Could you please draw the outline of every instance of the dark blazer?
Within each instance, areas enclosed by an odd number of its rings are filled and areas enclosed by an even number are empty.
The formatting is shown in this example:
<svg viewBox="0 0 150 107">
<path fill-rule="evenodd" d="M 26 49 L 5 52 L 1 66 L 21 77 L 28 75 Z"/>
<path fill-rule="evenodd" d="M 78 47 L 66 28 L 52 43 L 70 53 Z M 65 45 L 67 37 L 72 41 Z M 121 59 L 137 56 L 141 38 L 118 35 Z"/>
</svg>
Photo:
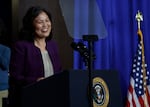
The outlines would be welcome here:
<svg viewBox="0 0 150 107">
<path fill-rule="evenodd" d="M 0 44 L 0 90 L 3 90 L 8 89 L 8 73 L 9 69 L 10 55 L 11 53 L 10 48 L 9 48 L 5 46 Z"/>
<path fill-rule="evenodd" d="M 9 86 L 9 106 L 12 107 L 20 107 L 21 99 L 21 91 L 23 87 L 31 84 L 37 82 L 37 78 L 42 77 L 44 77 L 44 67 L 41 53 L 39 48 L 38 48 L 33 44 L 35 43 L 24 41 L 18 41 L 20 42 L 16 42 L 12 47 L 12 52 L 10 62 L 10 67 Z M 54 71 L 54 74 L 60 73 L 62 70 L 58 52 L 58 48 L 55 42 L 51 40 L 46 42 L 46 48 L 51 59 Z"/>
<path fill-rule="evenodd" d="M 36 47 L 33 42 L 21 41 L 15 43 L 12 49 L 12 51 L 10 63 L 10 77 L 14 79 L 16 81 L 18 81 L 17 85 L 26 85 L 30 84 L 34 82 L 36 82 L 37 78 L 42 77 L 44 77 L 44 67 L 42 59 L 42 56 L 39 48 Z M 58 48 L 55 42 L 51 40 L 47 42 L 46 43 L 46 48 L 51 59 L 54 71 L 54 74 L 61 72 L 62 69 L 58 52 Z"/>
</svg>

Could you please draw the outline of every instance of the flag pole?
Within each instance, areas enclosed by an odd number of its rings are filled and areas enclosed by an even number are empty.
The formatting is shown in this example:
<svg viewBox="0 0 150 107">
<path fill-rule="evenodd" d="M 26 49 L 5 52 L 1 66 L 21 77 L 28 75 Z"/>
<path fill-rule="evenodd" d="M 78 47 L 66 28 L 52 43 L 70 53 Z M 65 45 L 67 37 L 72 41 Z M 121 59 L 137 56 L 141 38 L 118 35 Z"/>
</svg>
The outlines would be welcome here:
<svg viewBox="0 0 150 107">
<path fill-rule="evenodd" d="M 141 12 L 139 10 L 137 14 L 136 13 L 136 18 L 138 25 L 138 32 L 137 33 L 140 38 L 140 40 L 142 47 L 142 63 L 143 77 L 143 83 L 144 97 L 145 101 L 144 99 L 144 107 L 147 107 L 148 103 L 147 96 L 148 94 L 146 86 L 147 85 L 146 81 L 147 83 L 146 78 L 146 74 L 145 61 L 144 48 L 143 35 L 141 29 L 141 21 L 143 21 L 143 16 Z"/>
</svg>

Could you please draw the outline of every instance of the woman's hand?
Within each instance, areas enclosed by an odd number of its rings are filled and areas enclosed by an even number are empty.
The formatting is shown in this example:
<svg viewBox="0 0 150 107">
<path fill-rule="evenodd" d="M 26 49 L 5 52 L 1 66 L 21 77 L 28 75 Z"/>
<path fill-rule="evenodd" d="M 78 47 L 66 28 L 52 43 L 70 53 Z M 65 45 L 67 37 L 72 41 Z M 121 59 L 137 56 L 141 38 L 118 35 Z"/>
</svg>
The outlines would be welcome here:
<svg viewBox="0 0 150 107">
<path fill-rule="evenodd" d="M 45 79 L 44 77 L 41 77 L 36 80 L 39 81 Z"/>
</svg>

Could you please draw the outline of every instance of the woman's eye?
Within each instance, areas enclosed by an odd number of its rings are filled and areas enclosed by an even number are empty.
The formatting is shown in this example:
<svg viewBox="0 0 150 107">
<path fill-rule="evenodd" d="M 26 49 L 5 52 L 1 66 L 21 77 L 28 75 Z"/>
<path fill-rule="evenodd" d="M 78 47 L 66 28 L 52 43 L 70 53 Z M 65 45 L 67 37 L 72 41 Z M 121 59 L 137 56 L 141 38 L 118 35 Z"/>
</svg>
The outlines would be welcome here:
<svg viewBox="0 0 150 107">
<path fill-rule="evenodd" d="M 37 21 L 37 23 L 42 24 L 40 23 L 44 23 L 41 21 Z"/>
</svg>

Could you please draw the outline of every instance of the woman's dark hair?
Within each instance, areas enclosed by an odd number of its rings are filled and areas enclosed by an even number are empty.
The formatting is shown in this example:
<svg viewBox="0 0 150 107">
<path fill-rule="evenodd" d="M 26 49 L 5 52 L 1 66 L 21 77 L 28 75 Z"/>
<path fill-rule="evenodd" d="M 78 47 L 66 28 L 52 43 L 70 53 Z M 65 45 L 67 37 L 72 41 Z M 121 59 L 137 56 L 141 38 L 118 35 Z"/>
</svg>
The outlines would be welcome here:
<svg viewBox="0 0 150 107">
<path fill-rule="evenodd" d="M 45 9 L 39 6 L 32 6 L 34 7 L 30 7 L 27 12 L 23 18 L 23 23 L 22 21 L 23 25 L 23 26 L 20 31 L 19 35 L 19 39 L 23 40 L 32 41 L 34 40 L 34 34 L 35 30 L 33 24 L 34 19 L 42 12 L 45 12 L 48 16 L 52 24 L 52 21 L 51 14 Z M 48 35 L 47 40 L 50 40 L 52 37 L 52 29 L 51 32 L 49 36 Z"/>
</svg>

